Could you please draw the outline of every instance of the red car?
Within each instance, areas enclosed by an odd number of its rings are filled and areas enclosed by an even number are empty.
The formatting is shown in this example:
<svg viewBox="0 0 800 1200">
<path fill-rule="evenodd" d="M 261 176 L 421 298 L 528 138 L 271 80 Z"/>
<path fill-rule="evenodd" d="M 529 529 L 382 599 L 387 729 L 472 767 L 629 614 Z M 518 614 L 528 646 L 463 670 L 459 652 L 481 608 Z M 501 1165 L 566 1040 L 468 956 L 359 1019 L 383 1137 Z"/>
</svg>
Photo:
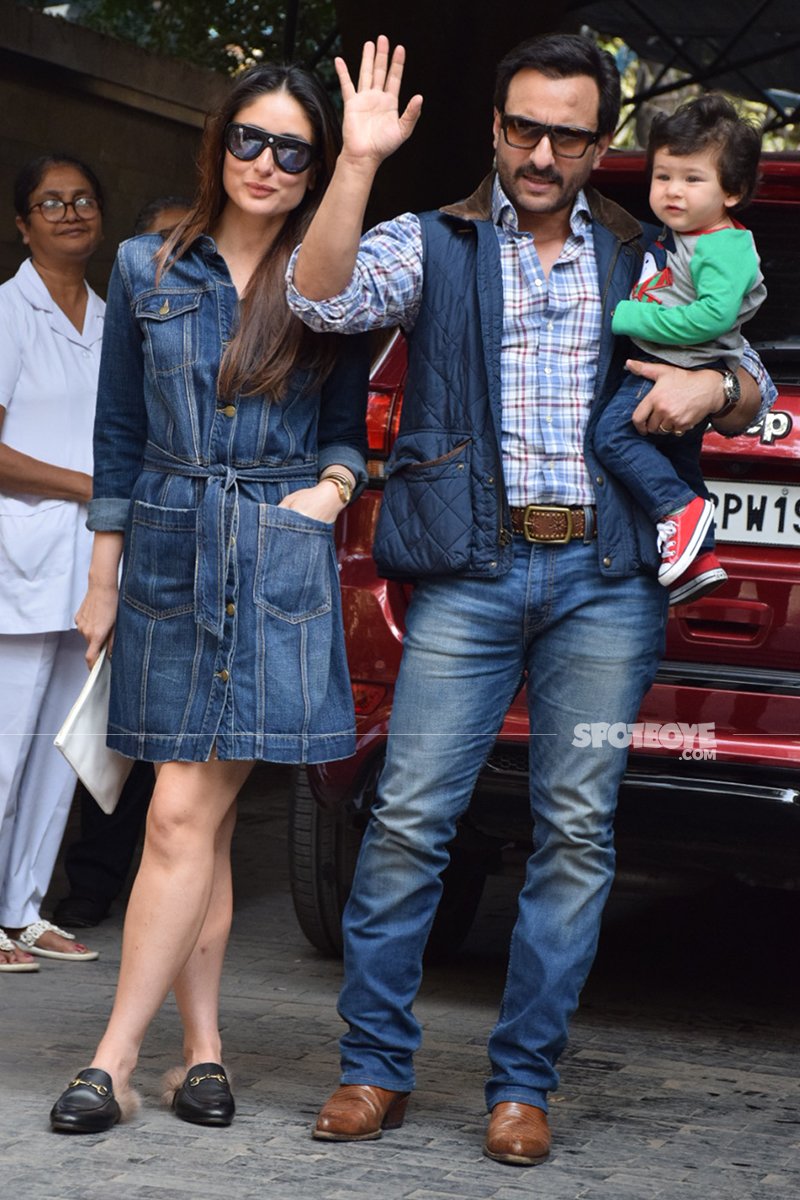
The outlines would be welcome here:
<svg viewBox="0 0 800 1200">
<path fill-rule="evenodd" d="M 732 441 L 709 431 L 704 442 L 704 471 L 716 504 L 717 551 L 730 578 L 717 592 L 671 610 L 664 661 L 641 710 L 621 791 L 616 827 L 619 869 L 661 875 L 690 870 L 771 886 L 800 886 L 800 307 L 796 295 L 800 265 L 800 154 L 764 155 L 762 185 L 744 219 L 755 235 L 770 296 L 746 331 L 779 387 L 779 399 L 764 421 Z M 385 464 L 398 429 L 406 366 L 405 342 L 396 333 L 375 362 L 369 406 L 370 486 L 342 516 L 337 532 L 347 640 L 358 724 L 356 757 L 298 772 L 289 834 L 293 898 L 300 925 L 312 944 L 327 954 L 341 950 L 340 918 L 383 758 L 410 586 L 378 578 L 371 553 Z M 488 873 L 503 870 L 530 853 L 527 711 L 521 694 L 511 707 L 452 846 L 443 899 L 428 949 L 433 954 L 454 949 L 469 929 Z M 645 162 L 641 153 L 611 153 L 596 173 L 598 188 L 647 220 Z"/>
</svg>

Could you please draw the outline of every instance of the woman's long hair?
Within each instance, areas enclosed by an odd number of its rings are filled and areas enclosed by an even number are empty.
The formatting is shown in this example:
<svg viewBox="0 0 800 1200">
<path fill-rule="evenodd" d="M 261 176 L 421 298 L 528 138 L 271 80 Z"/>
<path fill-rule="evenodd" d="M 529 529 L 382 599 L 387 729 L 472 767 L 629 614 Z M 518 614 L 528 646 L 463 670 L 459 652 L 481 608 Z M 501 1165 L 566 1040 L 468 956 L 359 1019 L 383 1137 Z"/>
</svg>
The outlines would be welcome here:
<svg viewBox="0 0 800 1200">
<path fill-rule="evenodd" d="M 223 354 L 218 383 L 219 396 L 266 394 L 278 399 L 284 395 L 290 372 L 297 365 L 309 368 L 322 377 L 330 370 L 335 352 L 334 339 L 310 332 L 289 310 L 285 298 L 285 271 L 293 248 L 302 240 L 331 177 L 341 145 L 340 122 L 322 83 L 301 67 L 266 65 L 252 68 L 237 78 L 224 104 L 207 117 L 198 159 L 199 185 L 192 209 L 166 240 L 156 256 L 159 275 L 187 252 L 197 237 L 212 230 L 227 201 L 222 181 L 225 147 L 222 134 L 238 111 L 266 92 L 286 91 L 302 106 L 312 126 L 314 149 L 314 183 L 297 207 L 286 215 L 284 224 L 258 264 L 241 299 L 239 328 Z"/>
</svg>

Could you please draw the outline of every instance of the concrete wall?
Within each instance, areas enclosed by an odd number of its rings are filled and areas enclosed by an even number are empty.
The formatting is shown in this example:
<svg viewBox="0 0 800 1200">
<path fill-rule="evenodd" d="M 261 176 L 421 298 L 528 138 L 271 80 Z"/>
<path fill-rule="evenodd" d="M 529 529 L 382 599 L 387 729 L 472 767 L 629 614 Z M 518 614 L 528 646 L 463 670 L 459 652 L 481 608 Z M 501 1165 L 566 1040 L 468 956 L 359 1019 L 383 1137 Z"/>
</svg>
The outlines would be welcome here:
<svg viewBox="0 0 800 1200">
<path fill-rule="evenodd" d="M 145 202 L 160 194 L 193 194 L 194 162 L 205 112 L 216 105 L 228 86 L 225 77 L 178 61 L 154 57 L 126 44 L 8 0 L 0 0 L 0 283 L 14 273 L 25 254 L 14 223 L 12 188 L 16 172 L 28 159 L 53 150 L 69 152 L 89 163 L 106 190 L 105 240 L 89 266 L 89 281 L 103 295 L 118 243 L 131 233 L 134 218 Z"/>
</svg>

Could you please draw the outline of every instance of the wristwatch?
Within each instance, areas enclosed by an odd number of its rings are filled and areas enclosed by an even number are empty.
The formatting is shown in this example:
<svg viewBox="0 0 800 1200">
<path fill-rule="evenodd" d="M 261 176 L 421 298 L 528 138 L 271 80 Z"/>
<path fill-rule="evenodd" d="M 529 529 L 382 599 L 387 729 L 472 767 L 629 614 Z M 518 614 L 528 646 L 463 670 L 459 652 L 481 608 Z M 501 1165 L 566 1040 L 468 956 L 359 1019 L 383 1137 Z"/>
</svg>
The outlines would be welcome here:
<svg viewBox="0 0 800 1200">
<path fill-rule="evenodd" d="M 722 408 L 711 415 L 712 422 L 727 416 L 734 410 L 741 400 L 741 386 L 737 375 L 733 371 L 727 370 L 722 375 L 724 403 Z"/>
</svg>

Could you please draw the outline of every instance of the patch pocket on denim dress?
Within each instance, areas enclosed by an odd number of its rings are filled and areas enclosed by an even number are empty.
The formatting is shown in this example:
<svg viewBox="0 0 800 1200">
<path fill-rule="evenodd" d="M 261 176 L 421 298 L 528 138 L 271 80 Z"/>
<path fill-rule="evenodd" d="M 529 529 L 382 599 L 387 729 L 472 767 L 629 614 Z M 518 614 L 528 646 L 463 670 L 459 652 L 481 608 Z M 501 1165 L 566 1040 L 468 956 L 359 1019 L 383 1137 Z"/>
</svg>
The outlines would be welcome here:
<svg viewBox="0 0 800 1200">
<path fill-rule="evenodd" d="M 331 544 L 333 525 L 315 519 L 291 509 L 263 504 L 259 507 L 258 548 L 254 582 L 254 602 L 261 609 L 282 620 L 295 623 L 311 619 L 328 613 L 332 609 Z"/>
<path fill-rule="evenodd" d="M 158 375 L 166 374 L 183 368 L 196 362 L 199 351 L 199 307 L 202 293 L 198 291 L 184 291 L 180 292 L 158 291 L 139 298 L 136 303 L 135 312 L 143 332 L 154 371 Z"/>
<path fill-rule="evenodd" d="M 194 509 L 172 509 L 135 501 L 133 505 L 131 529 L 125 551 L 125 566 L 122 584 L 122 597 L 129 605 L 151 618 L 164 619 L 194 612 L 194 580 L 196 556 L 196 514 Z"/>
</svg>

